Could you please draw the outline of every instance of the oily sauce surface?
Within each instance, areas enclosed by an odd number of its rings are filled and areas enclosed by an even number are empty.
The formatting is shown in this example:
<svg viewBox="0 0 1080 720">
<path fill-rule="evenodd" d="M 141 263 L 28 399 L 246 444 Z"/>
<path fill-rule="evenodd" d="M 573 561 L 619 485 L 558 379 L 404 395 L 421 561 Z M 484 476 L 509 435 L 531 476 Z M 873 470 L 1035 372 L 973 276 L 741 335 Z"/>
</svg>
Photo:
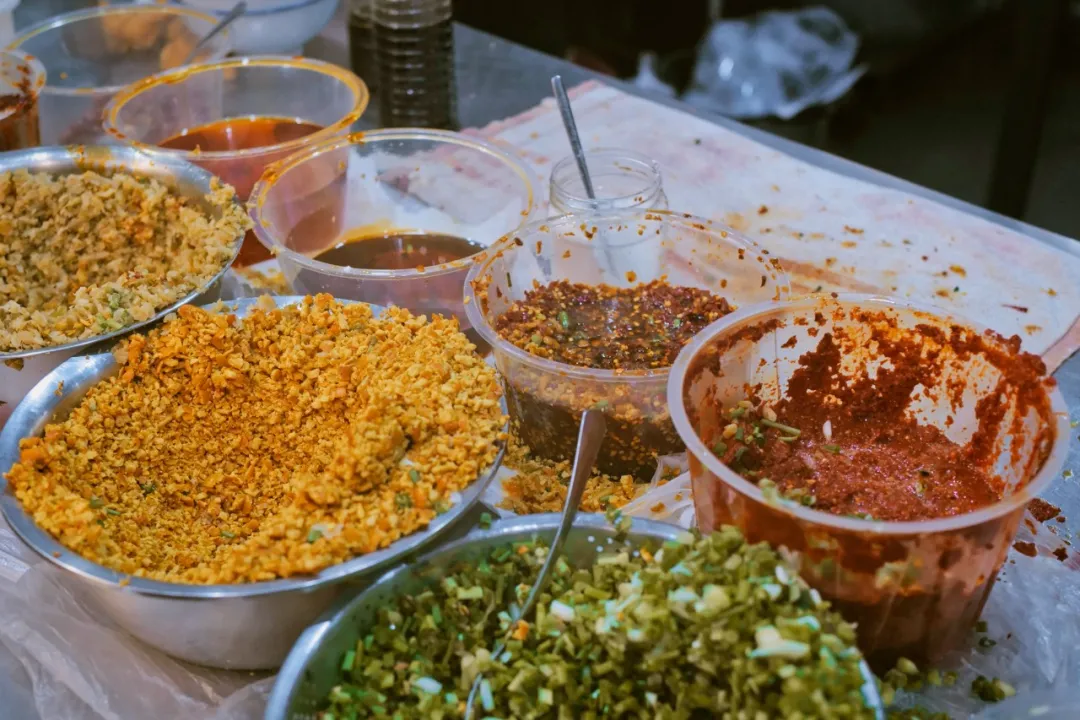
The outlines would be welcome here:
<svg viewBox="0 0 1080 720">
<path fill-rule="evenodd" d="M 263 147 L 292 141 L 304 137 L 322 129 L 320 125 L 292 118 L 265 116 L 228 118 L 188 129 L 158 144 L 165 148 L 192 151 L 214 152 L 239 150 Z"/>
<path fill-rule="evenodd" d="M 639 370 L 664 368 L 671 365 L 681 349 L 697 332 L 733 309 L 726 300 L 700 288 L 674 286 L 657 280 L 629 288 L 573 283 L 560 280 L 527 292 L 524 299 L 516 302 L 496 320 L 495 327 L 502 337 L 532 354 L 573 365 L 586 368 Z"/>
<path fill-rule="evenodd" d="M 335 246 L 316 255 L 314 259 L 331 264 L 361 269 L 400 270 L 434 266 L 463 259 L 484 250 L 484 245 L 456 236 L 418 231 L 389 231 L 378 235 L 366 234 L 347 238 Z"/>
</svg>

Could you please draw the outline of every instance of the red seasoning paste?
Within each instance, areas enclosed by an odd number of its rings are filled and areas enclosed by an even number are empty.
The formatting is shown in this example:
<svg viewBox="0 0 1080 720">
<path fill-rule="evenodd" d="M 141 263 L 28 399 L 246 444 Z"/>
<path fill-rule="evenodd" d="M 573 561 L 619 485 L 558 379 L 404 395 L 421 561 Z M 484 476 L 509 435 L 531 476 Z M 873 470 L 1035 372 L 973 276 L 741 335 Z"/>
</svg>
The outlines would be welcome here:
<svg viewBox="0 0 1080 720">
<path fill-rule="evenodd" d="M 796 347 L 783 322 L 775 320 L 739 330 L 700 353 L 692 363 L 684 390 L 688 412 L 701 440 L 731 469 L 758 485 L 766 499 L 764 504 L 716 478 L 691 456 L 698 521 L 705 532 L 723 524 L 738 524 L 752 542 L 765 541 L 792 551 L 804 577 L 858 626 L 862 648 L 876 668 L 890 668 L 898 657 L 933 661 L 966 642 L 1026 510 L 1023 504 L 986 519 L 932 532 L 904 531 L 889 526 L 893 521 L 927 521 L 969 513 L 999 502 L 1007 492 L 994 467 L 1004 458 L 1012 476 L 1032 480 L 1050 453 L 1056 429 L 1048 390 L 1053 385 L 1040 358 L 1020 351 L 1020 341 L 949 325 L 929 316 L 925 325 L 900 326 L 890 313 L 864 311 L 824 299 L 815 320 L 796 320 L 816 346 L 799 357 L 781 397 L 774 387 L 746 385 L 744 401 L 720 405 L 715 396 L 723 369 L 720 359 L 745 343 Z M 977 426 L 963 445 L 952 441 L 940 430 L 920 423 L 908 413 L 914 402 L 954 411 L 973 402 Z M 806 516 L 797 506 L 876 522 L 847 528 Z M 1010 454 L 1005 442 L 1027 449 Z M 957 421 L 951 416 L 943 422 L 947 430 Z M 829 311 L 834 323 L 825 328 Z"/>
<path fill-rule="evenodd" d="M 533 355 L 576 367 L 621 372 L 660 370 L 668 368 L 686 343 L 701 329 L 732 310 L 727 300 L 702 289 L 678 286 L 656 281 L 627 288 L 557 281 L 531 290 L 494 321 L 495 329 L 502 338 Z M 649 480 L 657 466 L 657 456 L 680 452 L 685 448 L 673 426 L 664 401 L 666 374 L 634 391 L 619 383 L 604 384 L 559 377 L 552 373 L 540 378 L 508 377 L 506 396 L 514 432 L 533 452 L 556 461 L 573 458 L 581 412 L 592 407 L 606 410 L 608 429 L 598 462 L 598 470 L 614 476 L 629 475 L 640 481 Z"/>
<path fill-rule="evenodd" d="M 874 380 L 864 378 L 853 384 L 833 383 L 841 363 L 840 349 L 831 335 L 825 335 L 815 352 L 803 356 L 784 397 L 774 409 L 756 407 L 749 401 L 728 411 L 730 421 L 713 451 L 731 468 L 753 482 L 769 481 L 781 495 L 828 513 L 886 521 L 926 520 L 966 513 L 997 502 L 1002 497 L 1003 483 L 973 456 L 976 447 L 957 445 L 935 426 L 920 424 L 906 412 L 911 394 L 921 377 L 916 368 L 898 368 Z"/>
</svg>

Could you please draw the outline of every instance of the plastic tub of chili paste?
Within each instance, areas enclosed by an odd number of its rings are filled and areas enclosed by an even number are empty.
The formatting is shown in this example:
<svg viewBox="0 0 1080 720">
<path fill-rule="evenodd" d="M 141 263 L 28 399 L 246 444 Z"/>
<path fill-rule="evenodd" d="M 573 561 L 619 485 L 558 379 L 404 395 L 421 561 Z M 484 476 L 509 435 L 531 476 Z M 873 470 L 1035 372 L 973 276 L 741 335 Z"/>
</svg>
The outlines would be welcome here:
<svg viewBox="0 0 1080 720">
<path fill-rule="evenodd" d="M 591 408 L 604 409 L 609 429 L 597 465 L 603 473 L 646 480 L 655 472 L 657 456 L 680 452 L 684 447 L 672 424 L 666 401 L 667 372 L 679 349 L 712 320 L 744 304 L 777 300 L 789 294 L 787 277 L 765 249 L 723 227 L 691 216 L 655 211 L 569 215 L 532 224 L 502 238 L 470 272 L 466 284 L 465 309 L 472 326 L 491 347 L 504 382 L 512 429 L 535 455 L 557 461 L 572 459 L 581 412 Z"/>
<path fill-rule="evenodd" d="M 1064 400 L 1039 358 L 1020 352 L 1020 343 L 928 307 L 868 294 L 812 297 L 742 309 L 713 324 L 686 346 L 672 368 L 668 397 L 675 426 L 688 447 L 697 524 L 705 532 L 725 523 L 741 527 L 749 539 L 785 548 L 805 579 L 858 625 L 861 646 L 874 666 L 887 669 L 900 656 L 931 663 L 967 640 L 1016 533 L 1027 503 L 1046 489 L 1060 471 L 1067 455 L 1068 417 Z"/>
</svg>

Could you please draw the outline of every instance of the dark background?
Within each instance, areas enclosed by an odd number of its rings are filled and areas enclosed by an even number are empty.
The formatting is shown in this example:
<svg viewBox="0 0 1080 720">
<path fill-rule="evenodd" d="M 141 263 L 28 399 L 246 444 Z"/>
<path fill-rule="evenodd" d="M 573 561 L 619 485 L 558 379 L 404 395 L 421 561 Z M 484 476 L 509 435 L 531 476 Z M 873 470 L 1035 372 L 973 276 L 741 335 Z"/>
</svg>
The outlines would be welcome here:
<svg viewBox="0 0 1080 720">
<path fill-rule="evenodd" d="M 989 206 L 998 144 L 1016 150 L 1034 131 L 1039 135 L 1031 183 L 1020 182 L 1024 163 L 1009 162 L 995 174 L 1005 184 L 1029 186 L 1011 189 L 1027 201 L 996 209 L 1073 238 L 1080 236 L 1080 2 L 1064 0 L 824 0 L 812 4 L 789 0 L 725 0 L 721 17 L 728 18 L 807 5 L 825 5 L 838 12 L 861 37 L 859 60 L 871 69 L 849 94 L 830 107 L 810 109 L 789 122 L 766 120 L 755 125 L 977 204 Z M 550 2 L 509 2 L 505 0 L 455 0 L 455 14 L 461 22 L 623 79 L 635 76 L 641 51 L 657 52 L 662 78 L 682 90 L 689 79 L 695 48 L 709 26 L 709 0 L 557 0 Z M 1036 54 L 1045 50 L 1049 59 L 1044 70 L 1032 66 L 1031 50 L 1018 38 L 1025 21 L 1021 13 L 1035 6 L 1046 10 L 1038 21 Z M 1040 108 L 1031 91 L 1046 80 L 1046 108 Z"/>
</svg>

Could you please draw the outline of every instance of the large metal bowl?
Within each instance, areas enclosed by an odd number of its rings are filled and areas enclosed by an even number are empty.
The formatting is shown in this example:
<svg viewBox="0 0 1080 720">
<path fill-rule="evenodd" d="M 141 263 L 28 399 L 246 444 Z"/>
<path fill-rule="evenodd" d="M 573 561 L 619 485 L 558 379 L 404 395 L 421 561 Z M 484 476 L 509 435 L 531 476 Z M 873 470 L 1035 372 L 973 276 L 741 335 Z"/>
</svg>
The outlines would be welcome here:
<svg viewBox="0 0 1080 720">
<path fill-rule="evenodd" d="M 476 529 L 464 538 L 432 552 L 413 564 L 403 566 L 385 576 L 324 619 L 305 630 L 282 667 L 269 699 L 264 720 L 315 720 L 331 688 L 339 682 L 341 659 L 376 621 L 378 610 L 404 594 L 417 594 L 443 577 L 446 568 L 462 560 L 479 560 L 499 546 L 539 538 L 551 543 L 560 521 L 559 514 L 542 514 L 499 521 L 487 530 Z M 624 540 L 617 540 L 615 530 L 602 514 L 582 514 L 577 517 L 563 552 L 576 566 L 590 565 L 601 552 L 621 543 L 636 548 L 648 541 L 684 540 L 688 534 L 678 526 L 635 518 Z M 865 681 L 862 691 L 868 707 L 874 710 L 876 718 L 883 720 L 884 714 L 875 678 L 864 661 L 860 666 Z"/>
<path fill-rule="evenodd" d="M 57 566 L 87 594 L 89 601 L 131 634 L 170 655 L 197 664 L 221 668 L 251 670 L 277 668 L 302 630 L 319 617 L 348 585 L 363 580 L 377 570 L 402 561 L 451 529 L 477 502 L 502 461 L 502 447 L 492 466 L 456 497 L 451 509 L 438 517 L 425 529 L 396 541 L 388 547 L 327 568 L 314 575 L 247 584 L 199 585 L 173 583 L 128 576 L 90 561 L 69 550 L 34 523 L 4 480 L 0 478 L 0 509 L 16 534 L 43 558 Z M 19 458 L 19 440 L 40 434 L 47 423 L 63 419 L 95 383 L 118 372 L 118 366 L 110 350 L 69 359 L 39 382 L 18 406 L 0 435 L 0 469 L 5 475 Z M 232 312 L 244 318 L 260 299 L 246 299 L 223 303 Z M 272 298 L 280 308 L 300 301 L 299 297 Z M 378 314 L 383 308 L 371 306 Z"/>
<path fill-rule="evenodd" d="M 212 174 L 182 159 L 149 155 L 134 148 L 121 146 L 93 147 L 70 146 L 66 147 L 44 147 L 4 153 L 0 153 L 0 173 L 24 169 L 29 171 L 65 175 L 88 171 L 122 171 L 138 177 L 154 178 L 166 184 L 183 196 L 197 201 L 205 208 L 205 195 L 211 191 Z M 168 306 L 161 309 L 150 318 L 108 333 L 58 346 L 12 352 L 0 353 L 0 404 L 0 426 L 22 397 L 48 373 L 77 352 L 96 344 L 116 338 L 153 323 L 184 304 L 211 302 L 219 298 L 221 279 L 241 248 L 242 237 L 237 237 L 234 255 L 209 282 Z"/>
</svg>

